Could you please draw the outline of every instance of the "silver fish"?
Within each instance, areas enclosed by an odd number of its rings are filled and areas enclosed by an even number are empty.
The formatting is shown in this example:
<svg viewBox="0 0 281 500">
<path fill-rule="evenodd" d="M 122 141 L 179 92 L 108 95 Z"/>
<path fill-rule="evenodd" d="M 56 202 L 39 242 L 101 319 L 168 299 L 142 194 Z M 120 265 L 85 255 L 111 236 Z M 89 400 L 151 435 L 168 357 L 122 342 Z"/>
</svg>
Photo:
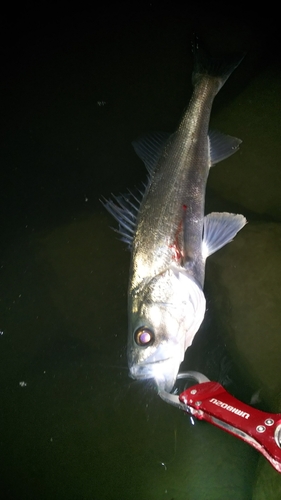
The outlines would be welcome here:
<svg viewBox="0 0 281 500">
<path fill-rule="evenodd" d="M 188 107 L 176 132 L 171 135 L 164 133 L 156 133 L 133 143 L 136 152 L 144 162 L 149 172 L 148 181 L 141 200 L 138 195 L 128 192 L 104 203 L 105 207 L 119 221 L 119 233 L 132 249 L 128 296 L 129 330 L 127 351 L 130 374 L 135 379 L 154 379 L 161 390 L 171 391 L 186 350 L 190 345 L 203 320 L 206 306 L 203 290 L 206 258 L 232 240 L 240 229 L 247 223 L 244 215 L 225 213 L 211 213 L 204 217 L 205 191 L 210 167 L 237 151 L 242 140 L 209 131 L 209 119 L 214 98 L 231 73 L 240 63 L 241 57 L 233 59 L 230 64 L 209 60 L 195 47 L 195 66 L 193 74 L 194 90 Z"/>
</svg>

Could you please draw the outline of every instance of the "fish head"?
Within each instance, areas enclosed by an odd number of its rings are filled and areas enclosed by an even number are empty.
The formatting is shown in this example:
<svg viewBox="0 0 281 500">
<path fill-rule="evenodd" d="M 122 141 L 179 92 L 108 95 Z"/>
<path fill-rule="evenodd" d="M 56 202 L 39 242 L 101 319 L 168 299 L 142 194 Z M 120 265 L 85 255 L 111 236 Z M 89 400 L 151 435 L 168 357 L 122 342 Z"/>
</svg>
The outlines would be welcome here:
<svg viewBox="0 0 281 500">
<path fill-rule="evenodd" d="M 204 318 L 206 304 L 202 289 L 188 274 L 185 269 L 171 267 L 155 277 L 129 296 L 129 328 L 128 351 L 128 361 L 131 377 L 137 379 L 154 379 L 159 389 L 171 392 L 176 379 L 180 364 L 184 360 L 185 351 L 190 345 Z"/>
</svg>

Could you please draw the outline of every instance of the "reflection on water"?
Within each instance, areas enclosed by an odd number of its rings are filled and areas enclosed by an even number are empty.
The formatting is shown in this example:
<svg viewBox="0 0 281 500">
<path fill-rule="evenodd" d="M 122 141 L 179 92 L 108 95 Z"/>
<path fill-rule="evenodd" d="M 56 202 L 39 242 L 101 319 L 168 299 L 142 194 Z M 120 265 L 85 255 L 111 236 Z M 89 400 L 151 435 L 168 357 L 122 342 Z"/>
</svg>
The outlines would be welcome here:
<svg viewBox="0 0 281 500">
<path fill-rule="evenodd" d="M 7 112 L 1 206 L 2 231 L 0 289 L 1 451 L 1 492 L 4 499 L 22 498 L 172 500 L 255 500 L 280 498 L 281 477 L 249 446 L 210 425 L 196 421 L 160 400 L 150 383 L 138 383 L 129 379 L 126 362 L 127 315 L 126 293 L 130 255 L 108 227 L 114 223 L 98 203 L 98 197 L 138 183 L 146 174 L 130 148 L 130 140 L 152 128 L 173 130 L 190 95 L 191 56 L 181 45 L 190 35 L 183 22 L 167 20 L 157 27 L 142 22 L 122 37 L 115 24 L 110 41 L 104 41 L 102 30 L 94 38 L 73 39 L 70 45 L 43 42 L 48 48 L 45 57 L 36 59 L 36 51 L 16 67 L 11 65 L 12 82 L 7 88 Z M 280 390 L 281 378 L 279 358 L 280 306 L 280 169 L 278 163 L 280 146 L 279 99 L 281 79 L 273 60 L 269 67 L 259 67 L 254 77 L 248 67 L 256 64 L 257 56 L 250 56 L 216 103 L 212 119 L 214 127 L 243 139 L 241 150 L 233 157 L 211 170 L 207 210 L 240 211 L 248 216 L 249 224 L 232 243 L 209 259 L 206 276 L 207 310 L 206 319 L 185 359 L 184 368 L 202 371 L 210 378 L 221 381 L 235 396 L 249 403 L 253 394 L 260 390 L 259 408 L 280 412 Z M 167 37 L 159 36 L 170 23 Z"/>
</svg>

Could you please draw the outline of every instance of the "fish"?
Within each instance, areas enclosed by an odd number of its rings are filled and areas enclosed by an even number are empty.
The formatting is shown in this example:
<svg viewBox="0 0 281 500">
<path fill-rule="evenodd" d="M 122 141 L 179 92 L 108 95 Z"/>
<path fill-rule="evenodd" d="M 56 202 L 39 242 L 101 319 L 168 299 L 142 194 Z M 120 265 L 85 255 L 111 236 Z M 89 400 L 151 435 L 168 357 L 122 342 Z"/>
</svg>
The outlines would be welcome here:
<svg viewBox="0 0 281 500">
<path fill-rule="evenodd" d="M 131 259 L 128 289 L 128 334 L 127 353 L 129 373 L 133 379 L 142 380 L 153 379 L 158 389 L 170 392 L 174 386 L 181 362 L 205 316 L 206 304 L 203 288 L 204 284 L 206 258 L 231 241 L 247 222 L 243 215 L 224 212 L 213 212 L 205 215 L 205 192 L 210 167 L 236 152 L 242 140 L 208 129 L 213 100 L 232 72 L 239 64 L 244 56 L 240 54 L 220 60 L 210 57 L 196 43 L 193 48 L 194 56 L 194 68 L 192 76 L 193 90 L 190 101 L 175 133 L 155 132 L 133 142 L 134 150 L 144 163 L 148 172 L 148 178 L 143 190 L 129 192 L 101 201 L 119 224 L 119 233 L 131 250 Z"/>
</svg>

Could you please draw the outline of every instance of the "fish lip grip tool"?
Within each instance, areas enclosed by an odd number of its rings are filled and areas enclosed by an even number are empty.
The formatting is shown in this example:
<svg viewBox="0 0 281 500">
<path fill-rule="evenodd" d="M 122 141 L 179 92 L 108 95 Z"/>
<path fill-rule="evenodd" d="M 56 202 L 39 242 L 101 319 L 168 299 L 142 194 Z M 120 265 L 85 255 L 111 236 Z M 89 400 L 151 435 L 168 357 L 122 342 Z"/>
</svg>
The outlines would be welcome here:
<svg viewBox="0 0 281 500">
<path fill-rule="evenodd" d="M 280 474 L 281 472 L 281 413 L 268 413 L 254 408 L 238 400 L 225 390 L 221 384 L 211 381 L 201 373 L 193 371 L 178 373 L 177 379 L 193 379 L 197 383 L 186 389 L 178 395 L 159 390 L 159 396 L 166 402 L 175 406 L 192 415 L 198 419 L 206 421 L 222 429 L 246 442 L 260 452 Z"/>
</svg>

